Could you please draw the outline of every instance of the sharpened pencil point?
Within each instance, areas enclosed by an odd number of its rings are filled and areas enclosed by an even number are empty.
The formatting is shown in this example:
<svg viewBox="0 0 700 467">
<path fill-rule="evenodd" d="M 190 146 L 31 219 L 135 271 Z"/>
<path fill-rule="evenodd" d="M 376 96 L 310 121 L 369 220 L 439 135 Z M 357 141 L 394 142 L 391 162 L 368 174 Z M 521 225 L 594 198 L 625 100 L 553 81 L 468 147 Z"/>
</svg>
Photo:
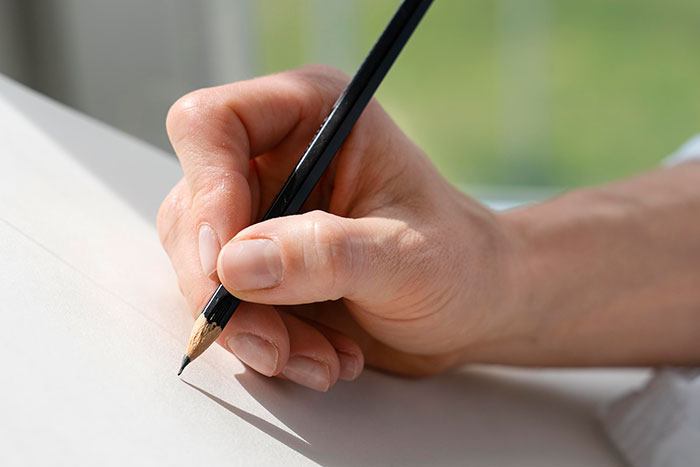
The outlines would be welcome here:
<svg viewBox="0 0 700 467">
<path fill-rule="evenodd" d="M 181 375 L 184 369 L 190 362 L 190 358 L 188 355 L 184 355 L 182 361 L 181 366 L 177 374 L 179 376 Z"/>
</svg>

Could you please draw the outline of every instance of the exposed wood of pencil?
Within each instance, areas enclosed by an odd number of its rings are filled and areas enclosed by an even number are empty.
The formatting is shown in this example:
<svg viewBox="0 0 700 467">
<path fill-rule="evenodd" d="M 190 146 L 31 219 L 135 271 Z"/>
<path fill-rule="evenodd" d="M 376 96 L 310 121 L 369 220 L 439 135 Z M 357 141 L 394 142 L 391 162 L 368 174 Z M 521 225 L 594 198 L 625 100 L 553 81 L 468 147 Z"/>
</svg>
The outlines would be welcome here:
<svg viewBox="0 0 700 467">
<path fill-rule="evenodd" d="M 196 358 L 214 342 L 222 332 L 222 328 L 214 323 L 208 323 L 203 313 L 198 316 L 195 322 L 186 348 L 185 355 L 188 356 L 190 361 L 192 361 Z"/>
</svg>

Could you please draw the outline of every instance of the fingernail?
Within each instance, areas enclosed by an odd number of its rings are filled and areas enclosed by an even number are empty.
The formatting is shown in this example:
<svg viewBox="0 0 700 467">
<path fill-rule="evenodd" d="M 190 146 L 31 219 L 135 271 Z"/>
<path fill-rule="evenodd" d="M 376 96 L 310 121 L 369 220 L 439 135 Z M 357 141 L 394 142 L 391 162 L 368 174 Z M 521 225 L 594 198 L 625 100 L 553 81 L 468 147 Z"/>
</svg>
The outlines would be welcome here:
<svg viewBox="0 0 700 467">
<path fill-rule="evenodd" d="M 338 352 L 338 356 L 340 364 L 340 368 L 339 379 L 346 381 L 354 380 L 358 376 L 361 369 L 357 357 L 347 353 L 342 352 Z"/>
<path fill-rule="evenodd" d="M 255 370 L 267 376 L 271 376 L 274 374 L 278 364 L 279 354 L 276 347 L 270 342 L 250 333 L 245 332 L 235 335 L 227 340 L 227 345 L 232 352 L 243 362 Z"/>
<path fill-rule="evenodd" d="M 300 356 L 293 356 L 288 360 L 287 364 L 282 372 L 282 374 L 291 380 L 299 384 L 316 390 L 325 392 L 329 389 L 330 383 L 330 371 L 327 365 L 309 358 Z"/>
<path fill-rule="evenodd" d="M 265 239 L 254 239 L 231 242 L 224 246 L 222 253 L 222 262 L 223 274 L 226 279 L 226 286 L 232 289 L 241 291 L 262 289 L 272 287 L 279 284 L 282 278 L 283 268 L 280 249 L 275 242 Z"/>
<path fill-rule="evenodd" d="M 198 235 L 200 260 L 202 268 L 206 276 L 209 277 L 216 269 L 218 255 L 221 248 L 218 238 L 215 232 L 209 224 L 204 223 L 200 225 Z"/>
</svg>

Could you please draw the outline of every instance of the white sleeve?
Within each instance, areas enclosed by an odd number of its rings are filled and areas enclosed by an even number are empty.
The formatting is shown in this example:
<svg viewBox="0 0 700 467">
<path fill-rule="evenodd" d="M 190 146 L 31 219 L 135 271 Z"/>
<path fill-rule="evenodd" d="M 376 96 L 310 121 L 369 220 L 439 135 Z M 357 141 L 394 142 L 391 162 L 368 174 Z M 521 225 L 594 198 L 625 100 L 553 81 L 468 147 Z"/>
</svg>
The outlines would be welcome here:
<svg viewBox="0 0 700 467">
<path fill-rule="evenodd" d="M 662 165 L 668 167 L 677 165 L 684 162 L 693 161 L 700 161 L 700 134 L 699 134 L 689 140 L 674 153 L 663 160 Z"/>
<path fill-rule="evenodd" d="M 698 465 L 700 457 L 700 369 L 664 369 L 659 371 L 652 377 L 644 388 L 620 398 L 604 409 L 601 417 L 607 435 L 629 464 L 634 467 L 676 467 Z M 700 135 L 696 135 L 682 146 L 674 153 L 663 160 L 662 165 L 669 167 L 692 161 L 700 161 Z"/>
<path fill-rule="evenodd" d="M 638 391 L 625 395 L 605 408 L 601 418 L 608 437 L 632 467 L 681 467 L 697 465 L 700 458 L 700 371 L 696 369 L 664 369 L 657 372 L 645 386 Z"/>
</svg>

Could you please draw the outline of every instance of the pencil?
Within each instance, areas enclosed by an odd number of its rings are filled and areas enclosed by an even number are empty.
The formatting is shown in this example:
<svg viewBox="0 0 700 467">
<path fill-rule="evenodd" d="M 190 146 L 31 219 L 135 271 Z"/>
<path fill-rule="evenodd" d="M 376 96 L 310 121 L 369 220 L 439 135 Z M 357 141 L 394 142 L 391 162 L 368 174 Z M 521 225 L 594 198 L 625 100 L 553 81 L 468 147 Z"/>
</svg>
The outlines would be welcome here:
<svg viewBox="0 0 700 467">
<path fill-rule="evenodd" d="M 297 213 L 341 146 L 369 101 L 429 7 L 433 0 L 404 0 L 347 87 L 338 99 L 261 221 Z M 194 324 L 178 374 L 214 342 L 221 333 L 241 301 L 219 285 Z"/>
</svg>

